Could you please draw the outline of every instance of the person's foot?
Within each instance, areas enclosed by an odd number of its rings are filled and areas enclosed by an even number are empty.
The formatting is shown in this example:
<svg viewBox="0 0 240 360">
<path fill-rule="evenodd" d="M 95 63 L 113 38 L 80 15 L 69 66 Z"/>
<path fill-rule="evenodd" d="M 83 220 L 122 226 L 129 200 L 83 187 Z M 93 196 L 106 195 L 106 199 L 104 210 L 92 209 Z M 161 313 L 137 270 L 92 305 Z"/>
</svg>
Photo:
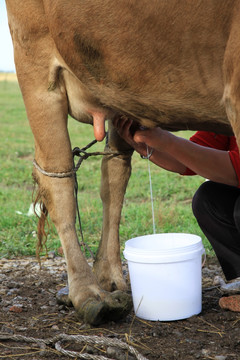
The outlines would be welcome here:
<svg viewBox="0 0 240 360">
<path fill-rule="evenodd" d="M 223 293 L 230 294 L 236 294 L 240 293 L 240 278 L 237 278 L 227 283 L 219 276 L 216 276 L 214 279 L 214 285 L 220 285 L 220 289 Z"/>
</svg>

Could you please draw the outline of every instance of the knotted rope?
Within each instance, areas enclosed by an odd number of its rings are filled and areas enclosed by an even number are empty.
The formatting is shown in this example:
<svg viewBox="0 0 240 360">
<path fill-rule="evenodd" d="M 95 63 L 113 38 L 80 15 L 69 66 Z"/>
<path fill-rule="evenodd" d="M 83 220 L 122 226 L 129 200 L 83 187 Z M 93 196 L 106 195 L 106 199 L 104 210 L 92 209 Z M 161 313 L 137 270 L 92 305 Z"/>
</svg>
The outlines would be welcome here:
<svg viewBox="0 0 240 360">
<path fill-rule="evenodd" d="M 93 336 L 79 335 L 75 335 L 59 334 L 49 339 L 43 339 L 31 337 L 26 337 L 22 335 L 12 335 L 8 334 L 0 333 L 0 340 L 12 340 L 17 342 L 21 341 L 29 343 L 34 343 L 39 345 L 43 344 L 48 345 L 54 345 L 56 350 L 67 356 L 77 358 L 97 360 L 105 360 L 110 359 L 103 356 L 90 354 L 67 350 L 63 349 L 60 342 L 67 341 L 71 341 L 78 344 L 85 343 L 93 345 L 97 344 L 98 345 L 115 347 L 125 351 L 128 351 L 135 356 L 137 360 L 149 360 L 142 355 L 132 346 L 122 341 L 117 339 L 113 339 L 105 337 Z"/>
<path fill-rule="evenodd" d="M 81 149 L 79 147 L 75 147 L 72 151 L 73 157 L 73 161 L 75 156 L 79 156 L 79 160 L 75 166 L 75 163 L 73 169 L 67 172 L 50 172 L 43 170 L 34 158 L 33 163 L 33 164 L 36 169 L 41 173 L 46 176 L 57 178 L 64 178 L 74 176 L 80 167 L 82 163 L 82 161 L 86 159 L 91 156 L 97 156 L 101 155 L 102 156 L 106 155 L 111 156 L 117 156 L 123 154 L 116 151 L 112 151 L 92 152 L 86 152 L 87 148 L 88 149 L 95 144 L 96 144 L 97 140 L 94 140 L 91 142 L 86 146 Z"/>
<path fill-rule="evenodd" d="M 94 260 L 94 256 L 91 250 L 88 246 L 84 241 L 81 222 L 79 209 L 78 202 L 78 183 L 76 174 L 81 165 L 83 160 L 87 159 L 91 156 L 117 156 L 126 154 L 128 151 L 124 153 L 120 153 L 116 151 L 108 151 L 88 152 L 85 151 L 97 143 L 97 140 L 92 140 L 89 144 L 82 148 L 76 147 L 72 150 L 73 160 L 74 165 L 72 170 L 65 172 L 50 172 L 46 171 L 39 166 L 35 159 L 33 160 L 33 164 L 36 169 L 41 173 L 46 176 L 54 178 L 63 178 L 70 177 L 74 176 L 75 182 L 75 194 L 77 214 L 79 226 L 79 229 L 81 236 L 82 241 L 78 243 L 85 249 L 86 247 L 90 254 L 92 259 Z M 79 161 L 75 164 L 74 160 L 75 156 L 79 157 Z M 106 143 L 108 143 L 108 133 L 106 136 Z"/>
</svg>

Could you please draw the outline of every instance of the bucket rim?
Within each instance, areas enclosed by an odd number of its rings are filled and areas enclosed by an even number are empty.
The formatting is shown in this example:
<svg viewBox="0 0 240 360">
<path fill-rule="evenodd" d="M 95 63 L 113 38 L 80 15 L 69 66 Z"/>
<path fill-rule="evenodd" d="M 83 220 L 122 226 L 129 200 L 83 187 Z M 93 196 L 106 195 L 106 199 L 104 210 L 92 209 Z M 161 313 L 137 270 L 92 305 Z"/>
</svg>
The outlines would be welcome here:
<svg viewBox="0 0 240 360">
<path fill-rule="evenodd" d="M 131 261 L 143 263 L 171 262 L 182 261 L 193 258 L 198 255 L 203 254 L 204 250 L 201 237 L 197 235 L 193 234 L 185 233 L 162 233 L 156 234 L 145 235 L 137 237 L 127 240 L 125 244 L 125 248 L 123 252 L 124 257 L 128 260 Z M 153 249 L 149 249 L 145 247 L 136 247 L 136 243 L 140 240 L 142 241 L 145 238 L 146 241 L 154 237 L 156 242 L 161 241 L 167 241 L 166 237 L 173 238 L 173 236 L 180 238 L 186 238 L 186 236 L 191 237 L 193 241 L 190 243 L 183 246 L 175 246 L 171 248 Z M 155 238 L 159 236 L 159 239 Z"/>
</svg>

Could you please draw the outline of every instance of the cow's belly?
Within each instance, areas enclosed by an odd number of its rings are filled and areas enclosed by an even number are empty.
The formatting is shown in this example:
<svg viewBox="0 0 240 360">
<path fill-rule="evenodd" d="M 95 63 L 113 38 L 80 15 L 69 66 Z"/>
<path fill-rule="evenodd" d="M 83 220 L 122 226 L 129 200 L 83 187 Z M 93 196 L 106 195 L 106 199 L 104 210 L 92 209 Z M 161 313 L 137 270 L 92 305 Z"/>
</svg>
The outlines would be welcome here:
<svg viewBox="0 0 240 360">
<path fill-rule="evenodd" d="M 91 114 L 95 112 L 102 113 L 104 118 L 108 117 L 108 113 L 121 113 L 147 126 L 160 126 L 171 129 L 197 129 L 214 130 L 229 134 L 230 126 L 221 100 L 223 93 L 223 84 L 222 67 L 227 34 L 216 27 L 214 18 L 205 8 L 208 2 L 202 2 L 199 14 L 197 32 L 192 13 L 192 7 L 187 4 L 178 4 L 182 13 L 182 5 L 186 6 L 188 10 L 185 21 L 173 23 L 170 29 L 165 23 L 165 17 L 162 13 L 162 5 L 158 4 L 158 13 L 153 9 L 146 10 L 144 14 L 127 21 L 125 17 L 120 17 L 121 12 L 116 3 L 104 2 L 105 6 L 111 6 L 111 16 L 106 17 L 102 8 L 102 3 L 92 1 L 88 3 L 87 7 L 82 3 L 74 0 L 71 7 L 67 7 L 62 11 L 61 1 L 46 1 L 46 11 L 49 16 L 49 26 L 57 48 L 68 67 L 75 76 L 70 79 L 69 73 L 64 75 L 69 101 L 69 110 L 72 116 L 84 122 L 91 122 Z M 152 25 L 147 31 L 142 25 L 151 14 Z M 95 14 L 94 21 L 90 27 L 89 20 L 90 9 Z M 224 7 L 223 19 L 231 17 L 231 13 Z M 124 14 L 131 15 L 126 7 Z M 187 29 L 182 25 L 189 22 Z M 134 5 L 138 10 L 138 1 Z M 214 9 L 214 13 L 218 13 L 218 9 Z M 74 5 L 74 15 L 71 9 Z"/>
<path fill-rule="evenodd" d="M 232 130 L 226 115 L 225 109 L 220 100 L 215 102 L 206 100 L 200 95 L 194 97 L 195 101 L 188 101 L 176 97 L 168 100 L 167 107 L 164 97 L 159 94 L 159 99 L 153 98 L 148 104 L 137 94 L 130 98 L 126 91 L 125 98 L 121 93 L 122 104 L 117 107 L 111 107 L 111 103 L 107 106 L 101 106 L 99 99 L 93 97 L 86 87 L 73 75 L 67 70 L 63 70 L 62 74 L 68 98 L 69 106 L 69 113 L 72 117 L 81 122 L 91 124 L 93 123 L 93 118 L 96 113 L 100 114 L 104 120 L 108 119 L 112 119 L 115 113 L 122 113 L 148 127 L 159 126 L 165 129 L 174 131 L 183 130 L 198 130 L 213 131 L 226 134 L 232 134 Z M 112 100 L 113 103 L 117 103 L 118 99 L 116 94 L 116 99 Z M 133 108 L 128 108 L 131 102 Z M 108 100 L 111 101 L 111 95 Z"/>
<path fill-rule="evenodd" d="M 69 107 L 69 113 L 72 117 L 81 122 L 92 124 L 95 115 L 102 117 L 103 120 L 110 119 L 117 113 L 123 114 L 147 127 L 159 126 L 165 129 L 176 131 L 179 130 L 200 130 L 213 131 L 225 134 L 232 134 L 232 130 L 228 120 L 223 102 L 221 101 L 223 93 L 223 87 L 220 74 L 216 73 L 212 77 L 208 77 L 209 81 L 202 84 L 200 80 L 190 76 L 187 79 L 185 74 L 175 79 L 173 70 L 170 78 L 164 70 L 161 75 L 161 84 L 156 86 L 158 79 L 153 80 L 140 89 L 135 88 L 133 83 L 131 88 L 119 89 L 114 83 L 102 84 L 94 82 L 90 83 L 88 82 L 84 83 L 78 79 L 75 69 L 70 69 L 60 56 L 56 62 L 54 62 L 54 66 L 61 69 L 60 76 L 64 85 L 67 94 Z M 177 80 L 184 77 L 184 83 L 182 88 Z M 57 73 L 52 68 L 50 73 Z"/>
<path fill-rule="evenodd" d="M 108 109 L 100 105 L 98 100 L 91 94 L 81 81 L 74 76 L 68 69 L 64 68 L 61 72 L 61 76 L 65 87 L 68 99 L 68 104 L 69 114 L 75 119 L 81 122 L 89 124 L 93 124 L 93 119 L 96 113 L 100 114 L 104 120 L 111 119 L 113 113 Z"/>
<path fill-rule="evenodd" d="M 157 80 L 150 82 L 151 86 L 143 86 L 140 90 L 134 87 L 134 83 L 131 88 L 119 89 L 115 83 L 100 84 L 95 82 L 83 82 L 78 79 L 75 68 L 71 69 L 66 64 L 61 64 L 62 68 L 61 74 L 67 93 L 69 105 L 69 112 L 72 117 L 82 122 L 92 124 L 93 120 L 94 114 L 99 114 L 104 119 L 110 119 L 117 113 L 124 114 L 147 127 L 161 126 L 162 128 L 170 130 L 200 130 L 213 131 L 226 134 L 231 134 L 232 132 L 226 113 L 224 105 L 221 100 L 223 93 L 223 86 L 219 76 L 216 74 L 210 78 L 209 83 L 202 84 L 193 77 L 186 81 L 183 87 L 176 90 L 177 82 L 173 85 L 170 79 L 162 73 L 161 79 L 165 78 L 161 85 L 156 86 Z"/>
</svg>

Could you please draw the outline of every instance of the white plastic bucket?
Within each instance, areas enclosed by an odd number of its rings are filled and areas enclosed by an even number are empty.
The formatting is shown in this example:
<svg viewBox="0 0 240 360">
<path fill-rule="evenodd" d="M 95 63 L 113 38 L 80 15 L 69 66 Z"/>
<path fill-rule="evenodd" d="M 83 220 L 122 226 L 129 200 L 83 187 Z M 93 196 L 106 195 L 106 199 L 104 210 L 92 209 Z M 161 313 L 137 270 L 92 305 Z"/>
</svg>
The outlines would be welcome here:
<svg viewBox="0 0 240 360">
<path fill-rule="evenodd" d="M 138 237 L 126 241 L 125 246 L 124 255 L 128 262 L 133 301 L 135 314 L 142 319 L 157 321 L 168 321 L 184 319 L 200 313 L 202 309 L 202 278 L 201 274 L 203 247 L 202 242 L 200 237 L 196 235 L 180 233 L 168 233 L 164 234 L 157 234 Z"/>
</svg>

